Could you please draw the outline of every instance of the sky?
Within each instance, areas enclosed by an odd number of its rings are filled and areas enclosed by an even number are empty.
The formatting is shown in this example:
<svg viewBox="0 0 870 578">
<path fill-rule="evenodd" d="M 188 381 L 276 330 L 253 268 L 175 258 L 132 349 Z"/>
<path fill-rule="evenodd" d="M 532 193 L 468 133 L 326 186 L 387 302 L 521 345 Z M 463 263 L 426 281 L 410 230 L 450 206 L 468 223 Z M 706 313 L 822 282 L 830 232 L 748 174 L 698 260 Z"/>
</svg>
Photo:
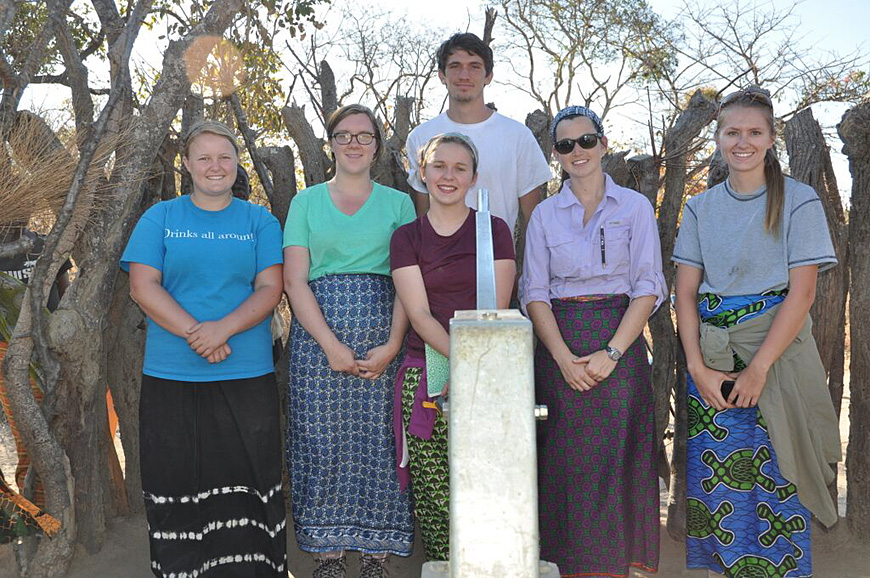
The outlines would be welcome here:
<svg viewBox="0 0 870 578">
<path fill-rule="evenodd" d="M 866 54 L 870 53 L 870 37 L 866 32 L 866 23 L 870 21 L 870 0 L 805 0 L 796 6 L 794 22 L 808 45 L 824 51 L 836 51 L 844 55 L 859 49 Z M 444 0 L 409 3 L 405 0 L 370 0 L 368 5 L 387 9 L 400 14 L 405 12 L 414 22 L 424 22 L 449 33 L 466 29 L 481 33 L 486 2 L 479 0 Z M 850 186 L 847 162 L 838 151 L 843 147 L 836 137 L 835 126 L 847 108 L 844 104 L 816 105 L 813 112 L 829 136 L 841 190 L 846 197 Z M 500 112 L 522 121 L 528 112 L 537 108 L 534 102 L 499 83 L 499 73 L 508 69 L 496 60 L 494 83 L 487 90 L 486 99 L 497 103 Z M 608 131 L 617 143 L 642 142 L 647 132 L 642 116 L 626 108 L 624 112 L 615 111 L 607 117 Z M 155 34 L 142 31 L 133 58 L 159 68 L 162 57 L 160 48 L 166 46 L 166 40 L 155 39 Z M 57 87 L 44 87 L 27 92 L 21 106 L 42 109 L 59 109 Z M 677 17 L 684 0 L 647 0 L 653 9 L 666 18 Z M 776 8 L 783 9 L 791 5 L 790 0 L 728 0 L 746 6 L 757 6 L 762 9 Z M 434 95 L 430 102 L 442 102 L 444 90 L 438 83 L 433 83 L 432 88 Z M 497 19 L 494 34 L 498 38 L 500 24 Z M 431 110 L 429 116 L 437 114 L 439 110 Z M 91 78 L 99 78 L 99 74 L 94 74 Z"/>
<path fill-rule="evenodd" d="M 795 7 L 793 22 L 798 29 L 798 36 L 805 37 L 807 44 L 824 51 L 835 51 L 841 54 L 849 54 L 859 49 L 866 54 L 870 54 L 870 36 L 867 32 L 867 24 L 870 20 L 870 0 L 804 0 Z M 439 0 L 435 2 L 417 2 L 410 4 L 404 0 L 372 0 L 373 4 L 390 7 L 397 12 L 405 12 L 415 20 L 458 31 L 468 29 L 479 33 L 482 26 L 484 9 L 488 3 L 478 0 Z M 848 200 L 851 184 L 847 158 L 840 152 L 842 144 L 837 137 L 835 126 L 849 106 L 837 103 L 813 106 L 813 112 L 829 139 L 833 163 L 843 199 Z M 522 121 L 527 113 L 536 108 L 533 102 L 498 86 L 498 61 L 493 85 L 488 89 L 487 100 L 496 102 L 501 112 Z M 621 142 L 632 141 L 632 132 L 639 128 L 631 113 L 626 113 L 622 119 L 618 111 L 607 119 Z M 667 18 L 677 17 L 685 0 L 646 0 L 654 11 Z M 729 0 L 742 6 L 757 6 L 761 9 L 785 9 L 792 5 L 791 0 Z M 499 35 L 497 19 L 494 35 Z"/>
</svg>

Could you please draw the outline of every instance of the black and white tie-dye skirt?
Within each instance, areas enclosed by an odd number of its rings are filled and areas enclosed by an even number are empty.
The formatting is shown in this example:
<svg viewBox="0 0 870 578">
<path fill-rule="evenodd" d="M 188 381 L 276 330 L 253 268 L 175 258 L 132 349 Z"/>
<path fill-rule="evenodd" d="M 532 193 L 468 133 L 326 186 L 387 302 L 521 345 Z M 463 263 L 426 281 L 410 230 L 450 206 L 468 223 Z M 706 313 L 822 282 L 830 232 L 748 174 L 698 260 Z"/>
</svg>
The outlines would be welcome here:
<svg viewBox="0 0 870 578">
<path fill-rule="evenodd" d="M 143 376 L 140 403 L 140 459 L 153 574 L 162 578 L 270 578 L 287 576 L 284 497 L 282 491 L 281 445 L 278 399 L 274 373 L 258 377 L 214 382 L 184 382 Z"/>
</svg>

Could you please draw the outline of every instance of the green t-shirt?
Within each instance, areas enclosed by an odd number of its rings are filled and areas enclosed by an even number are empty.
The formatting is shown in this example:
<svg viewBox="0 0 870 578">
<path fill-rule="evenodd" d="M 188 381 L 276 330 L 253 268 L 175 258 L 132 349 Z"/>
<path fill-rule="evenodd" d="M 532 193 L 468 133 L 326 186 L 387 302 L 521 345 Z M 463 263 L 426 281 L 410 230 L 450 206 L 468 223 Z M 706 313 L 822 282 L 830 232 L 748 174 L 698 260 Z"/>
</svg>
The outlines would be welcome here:
<svg viewBox="0 0 870 578">
<path fill-rule="evenodd" d="M 308 248 L 310 259 L 309 281 L 330 274 L 364 273 L 390 275 L 389 247 L 393 232 L 399 227 L 414 220 L 416 216 L 413 204 L 408 194 L 373 182 L 373 189 L 367 201 L 352 215 L 343 214 L 332 202 L 326 182 L 304 189 L 295 196 L 288 211 L 283 238 L 283 247 L 299 246 Z"/>
</svg>

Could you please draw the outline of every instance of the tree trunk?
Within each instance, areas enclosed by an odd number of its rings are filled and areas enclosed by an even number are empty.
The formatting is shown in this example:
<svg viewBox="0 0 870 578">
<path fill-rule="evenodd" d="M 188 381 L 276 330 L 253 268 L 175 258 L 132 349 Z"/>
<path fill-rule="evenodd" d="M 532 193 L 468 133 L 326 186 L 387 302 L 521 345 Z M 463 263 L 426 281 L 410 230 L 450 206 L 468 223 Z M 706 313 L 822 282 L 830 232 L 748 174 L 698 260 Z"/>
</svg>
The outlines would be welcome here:
<svg viewBox="0 0 870 578">
<path fill-rule="evenodd" d="M 490 7 L 485 10 L 485 17 L 484 32 L 482 38 L 483 42 L 489 46 L 493 39 L 492 32 L 498 14 L 495 8 Z"/>
<path fill-rule="evenodd" d="M 171 200 L 178 196 L 178 191 L 176 186 L 175 171 L 175 160 L 179 153 L 178 144 L 168 133 L 159 151 L 159 159 L 162 171 L 162 178 L 159 186 L 160 200 Z M 186 177 L 190 179 L 189 172 Z"/>
<path fill-rule="evenodd" d="M 322 115 L 325 123 L 331 114 L 338 109 L 339 104 L 334 73 L 326 60 L 320 61 L 320 69 L 318 75 L 319 82 L 321 86 Z"/>
<path fill-rule="evenodd" d="M 525 120 L 525 124 L 530 130 L 537 141 L 543 153 L 545 158 L 549 160 L 553 144 L 549 131 L 550 118 L 546 111 L 538 109 L 528 114 Z"/>
<path fill-rule="evenodd" d="M 661 179 L 658 159 L 652 155 L 644 155 L 639 155 L 629 158 L 627 162 L 632 178 L 636 185 L 635 190 L 645 195 L 654 208 L 659 203 L 657 198 Z"/>
<path fill-rule="evenodd" d="M 678 353 L 680 346 L 672 319 L 669 303 L 665 303 L 651 318 L 650 327 L 655 347 L 653 366 L 654 384 L 658 391 L 656 397 L 669 396 L 673 390 L 675 402 L 675 429 L 674 450 L 672 455 L 670 492 L 668 508 L 667 531 L 675 539 L 684 541 L 686 529 L 686 469 L 685 436 L 687 432 L 685 425 L 687 396 L 685 377 L 686 368 L 684 359 Z M 669 292 L 673 285 L 676 269 L 670 259 L 673 253 L 679 216 L 682 208 L 687 178 L 688 158 L 691 146 L 703 128 L 709 124 L 716 111 L 716 105 L 699 90 L 693 94 L 686 109 L 665 136 L 663 149 L 665 170 L 664 183 L 664 194 L 659 210 L 658 224 L 661 243 L 664 275 Z"/>
<path fill-rule="evenodd" d="M 811 310 L 813 322 L 813 332 L 828 379 L 828 386 L 837 415 L 840 415 L 844 384 L 844 362 L 846 305 L 849 286 L 848 248 L 848 229 L 827 144 L 818 122 L 814 119 L 811 109 L 807 108 L 800 112 L 785 124 L 785 137 L 789 160 L 791 176 L 797 180 L 812 186 L 819 196 L 824 207 L 839 266 L 819 276 L 816 291 L 816 299 Z M 836 478 L 830 489 L 833 501 L 837 504 L 837 485 Z"/>
<path fill-rule="evenodd" d="M 850 529 L 861 539 L 870 540 L 870 378 L 870 324 L 866 313 L 870 310 L 870 261 L 867 257 L 870 252 L 870 103 L 863 103 L 847 111 L 837 128 L 844 145 L 843 152 L 847 155 L 853 181 L 849 233 L 850 254 L 862 257 L 850 260 L 851 275 L 850 324 L 851 331 L 850 428 L 848 452 L 846 459 L 847 473 L 847 517 Z"/>
<path fill-rule="evenodd" d="M 125 459 L 125 483 L 128 511 L 138 513 L 144 511 L 139 460 L 139 421 L 138 416 L 141 379 L 146 332 L 145 315 L 129 296 L 129 276 L 121 273 L 116 280 L 103 337 L 107 346 L 105 369 L 106 380 L 112 395 L 118 419 Z M 145 197 L 136 212 L 136 220 L 157 199 L 165 201 L 167 170 L 174 170 L 173 166 L 167 167 L 165 158 L 155 163 L 155 177 L 149 180 Z M 161 151 L 165 150 L 169 137 L 164 140 Z M 172 177 L 174 187 L 174 173 Z"/>
<path fill-rule="evenodd" d="M 394 132 L 383 145 L 384 149 L 381 157 L 372 170 L 372 176 L 375 181 L 398 190 L 410 193 L 411 189 L 407 182 L 407 172 L 405 168 L 403 151 L 407 137 L 410 131 L 410 116 L 413 99 L 408 97 L 398 97 L 396 103 L 395 114 L 393 122 Z"/>
<path fill-rule="evenodd" d="M 235 116 L 238 128 L 243 137 L 244 142 L 248 150 L 250 157 L 267 198 L 271 204 L 273 196 L 273 186 L 271 177 L 256 144 L 256 134 L 251 128 L 244 111 L 237 93 L 233 93 L 230 97 L 229 100 Z"/>
<path fill-rule="evenodd" d="M 144 510 L 139 462 L 139 426 L 138 411 L 145 340 L 145 316 L 129 296 L 129 277 L 122 273 L 117 280 L 112 298 L 104 340 L 108 345 L 106 376 L 118 416 L 121 438 L 125 459 L 125 485 L 128 501 L 127 505 L 130 512 L 140 513 Z"/>
<path fill-rule="evenodd" d="M 272 213 L 279 221 L 283 230 L 290 204 L 297 191 L 295 169 L 295 161 L 292 149 L 288 146 L 270 146 L 259 149 L 263 162 L 271 175 L 273 186 L 273 197 L 269 199 Z"/>
<path fill-rule="evenodd" d="M 63 449 L 51 432 L 47 423 L 31 391 L 28 376 L 32 349 L 31 337 L 10 340 L 3 369 L 8 398 L 20 432 L 35 469 L 43 484 L 46 501 L 46 511 L 62 523 L 61 531 L 50 540 L 41 540 L 36 559 L 22 561 L 28 576 L 60 578 L 65 575 L 73 554 L 73 543 L 76 537 L 76 523 L 73 496 L 73 479 L 70 472 L 69 461 Z M 28 327 L 31 323 L 30 319 L 31 311 L 26 305 L 28 298 L 26 294 L 16 328 Z"/>
<path fill-rule="evenodd" d="M 675 338 L 674 328 L 670 318 L 671 310 L 669 300 L 666 300 L 649 320 L 649 327 L 652 340 L 651 347 L 653 352 L 652 381 L 654 392 L 656 433 L 655 444 L 659 456 L 658 471 L 670 490 L 672 472 L 664 447 L 664 437 L 671 418 L 671 396 L 677 376 L 675 362 L 679 348 L 679 343 Z M 651 155 L 639 155 L 628 160 L 627 166 L 634 184 L 633 188 L 644 195 L 655 208 L 660 182 L 660 164 L 658 159 Z"/>
<path fill-rule="evenodd" d="M 184 140 L 190 129 L 194 124 L 204 118 L 204 105 L 203 98 L 199 95 L 190 93 L 186 97 L 182 108 L 181 137 L 180 148 L 183 155 Z M 193 185 L 192 178 L 186 167 L 182 164 L 180 169 L 181 173 L 180 188 L 182 195 L 191 194 Z"/>
<path fill-rule="evenodd" d="M 304 172 L 305 186 L 309 187 L 327 180 L 327 168 L 332 164 L 323 150 L 325 142 L 321 139 L 316 137 L 312 128 L 305 116 L 304 108 L 294 104 L 283 108 L 281 113 L 290 136 L 297 145 Z"/>
<path fill-rule="evenodd" d="M 845 313 L 848 273 L 847 259 L 848 241 L 845 216 L 831 162 L 828 148 L 821 130 L 810 109 L 804 109 L 785 124 L 786 147 L 788 151 L 791 176 L 797 180 L 812 186 L 819 196 L 824 207 L 835 250 L 840 266 L 820 276 L 817 285 L 817 298 L 812 308 L 813 332 L 823 362 L 828 373 L 843 373 L 833 367 L 835 353 L 844 339 Z M 831 393 L 836 402 L 842 397 L 842 382 L 837 389 L 832 387 Z M 839 404 L 834 404 L 839 413 Z"/>
</svg>

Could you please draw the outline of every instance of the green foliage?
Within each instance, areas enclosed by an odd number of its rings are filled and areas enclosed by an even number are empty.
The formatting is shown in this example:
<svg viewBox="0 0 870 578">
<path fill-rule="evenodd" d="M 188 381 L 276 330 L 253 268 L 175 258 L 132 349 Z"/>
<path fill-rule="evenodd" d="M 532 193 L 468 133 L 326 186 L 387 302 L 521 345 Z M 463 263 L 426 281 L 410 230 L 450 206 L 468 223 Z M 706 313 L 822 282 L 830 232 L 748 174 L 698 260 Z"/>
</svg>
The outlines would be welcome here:
<svg viewBox="0 0 870 578">
<path fill-rule="evenodd" d="M 16 71 L 20 73 L 24 63 L 31 52 L 32 45 L 47 21 L 49 10 L 46 2 L 18 2 L 14 18 L 2 40 L 2 46 L 9 62 Z M 68 24 L 76 46 L 80 52 L 98 36 L 100 28 L 99 23 L 94 21 L 92 8 L 88 5 L 81 5 L 75 3 L 68 14 Z M 57 47 L 56 39 L 52 38 L 47 48 L 45 57 L 38 70 L 37 74 L 51 74 L 59 67 L 63 67 L 62 57 Z"/>
<path fill-rule="evenodd" d="M 617 4 L 613 9 L 613 19 L 616 30 L 610 27 L 610 41 L 621 47 L 629 63 L 636 75 L 634 80 L 653 81 L 672 73 L 677 68 L 678 62 L 677 56 L 665 40 L 672 40 L 674 33 L 662 19 L 649 6 L 645 0 L 629 0 Z"/>
<path fill-rule="evenodd" d="M 282 99 L 284 91 L 280 81 L 279 73 L 282 65 L 280 57 L 273 50 L 263 51 L 256 43 L 244 42 L 239 45 L 247 74 L 247 78 L 243 86 L 238 91 L 242 107 L 246 111 L 248 119 L 252 126 L 257 126 L 261 130 L 269 132 L 279 132 L 283 127 L 280 114 L 280 108 L 277 104 Z M 264 103 L 270 104 L 264 107 Z"/>
<path fill-rule="evenodd" d="M 306 28 L 322 26 L 316 19 L 315 7 L 329 0 L 253 0 L 246 2 L 237 19 L 225 34 L 226 43 L 217 44 L 210 55 L 204 59 L 204 71 L 194 80 L 194 89 L 211 101 L 209 114 L 215 118 L 228 117 L 223 99 L 234 90 L 238 94 L 251 126 L 259 132 L 273 133 L 282 130 L 280 106 L 284 91 L 281 83 L 282 59 L 278 52 L 289 38 L 304 37 Z M 155 26 L 162 21 L 168 36 L 176 37 L 185 33 L 199 22 L 207 11 L 212 2 L 180 2 L 176 0 L 157 0 L 150 25 Z"/>
<path fill-rule="evenodd" d="M 272 49 L 275 31 L 287 31 L 291 37 L 304 34 L 307 26 L 318 26 L 315 13 L 316 6 L 329 0 L 246 0 L 240 17 L 229 34 L 237 33 L 242 29 L 246 37 L 248 32 L 263 32 L 258 36 L 264 48 Z M 213 2 L 203 1 L 181 2 L 177 0 L 158 0 L 154 3 L 152 25 L 161 18 L 166 18 L 167 33 L 172 36 L 180 36 L 187 32 L 201 20 Z M 273 28 L 271 32 L 266 30 L 266 22 Z"/>
<path fill-rule="evenodd" d="M 20 311 L 22 299 L 26 286 L 16 279 L 5 273 L 0 273 L 0 340 L 9 341 Z"/>
</svg>

